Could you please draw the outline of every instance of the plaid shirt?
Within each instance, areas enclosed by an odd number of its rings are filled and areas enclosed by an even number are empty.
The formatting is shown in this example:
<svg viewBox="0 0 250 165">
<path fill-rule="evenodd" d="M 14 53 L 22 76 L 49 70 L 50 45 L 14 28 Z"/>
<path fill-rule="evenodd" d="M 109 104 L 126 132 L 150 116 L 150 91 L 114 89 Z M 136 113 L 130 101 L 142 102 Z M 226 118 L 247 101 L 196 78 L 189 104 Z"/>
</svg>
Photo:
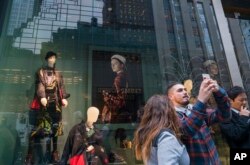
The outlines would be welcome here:
<svg viewBox="0 0 250 165">
<path fill-rule="evenodd" d="M 181 122 L 183 133 L 182 138 L 183 142 L 186 146 L 190 157 L 190 163 L 194 165 L 200 165 L 198 164 L 207 165 L 216 165 L 220 164 L 219 156 L 215 145 L 213 140 L 211 136 L 209 126 L 215 123 L 221 122 L 227 120 L 231 118 L 230 102 L 224 89 L 220 88 L 218 92 L 214 93 L 215 100 L 218 106 L 217 109 L 206 109 L 206 105 L 198 100 L 193 106 L 189 105 L 183 109 L 176 108 L 179 117 Z"/>
</svg>

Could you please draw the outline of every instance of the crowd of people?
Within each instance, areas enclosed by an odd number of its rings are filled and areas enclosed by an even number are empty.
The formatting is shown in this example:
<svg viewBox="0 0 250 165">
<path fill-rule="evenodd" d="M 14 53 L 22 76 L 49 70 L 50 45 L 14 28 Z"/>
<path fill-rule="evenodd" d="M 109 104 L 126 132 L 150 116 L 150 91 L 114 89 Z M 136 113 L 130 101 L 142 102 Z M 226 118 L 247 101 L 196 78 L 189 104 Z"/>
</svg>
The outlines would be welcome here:
<svg viewBox="0 0 250 165">
<path fill-rule="evenodd" d="M 190 93 L 182 83 L 177 82 L 169 84 L 164 95 L 155 94 L 149 98 L 143 107 L 143 111 L 137 127 L 134 134 L 133 146 L 135 150 L 135 155 L 138 160 L 143 160 L 144 164 L 149 165 L 154 165 L 177 164 L 181 165 L 196 164 L 217 165 L 221 164 L 218 152 L 214 141 L 212 137 L 210 126 L 217 124 L 220 126 L 222 135 L 226 138 L 230 148 L 246 148 L 250 149 L 250 112 L 247 106 L 247 96 L 245 91 L 242 87 L 234 86 L 227 92 L 213 76 L 210 78 L 204 78 L 201 82 L 199 89 L 198 94 L 195 98 L 195 102 L 190 103 Z M 50 158 L 53 163 L 66 164 L 69 160 L 71 165 L 79 163 L 86 164 L 91 159 L 99 158 L 103 165 L 107 165 L 109 161 L 105 150 L 102 146 L 102 141 L 103 135 L 93 124 L 98 120 L 99 110 L 95 107 L 90 107 L 87 111 L 87 119 L 74 126 L 69 133 L 63 152 L 60 160 L 57 148 L 57 142 L 58 136 L 62 135 L 61 125 L 62 119 L 62 106 L 66 107 L 68 103 L 66 99 L 69 95 L 66 93 L 61 74 L 55 69 L 56 53 L 52 52 L 48 52 L 46 56 L 47 65 L 38 70 L 36 82 L 36 91 L 34 99 L 38 99 L 40 109 L 31 111 L 36 118 L 35 126 L 30 135 L 30 143 L 28 153 L 26 160 L 26 164 L 33 164 L 32 151 L 34 141 L 39 137 L 46 137 L 47 135 L 51 137 L 47 145 L 47 149 L 50 153 Z M 121 110 L 125 103 L 125 94 L 123 89 L 127 86 L 125 70 L 126 58 L 120 55 L 113 55 L 111 58 L 111 66 L 113 71 L 117 74 L 114 80 L 115 95 L 103 90 L 104 106 L 100 114 L 101 118 L 101 122 L 106 123 L 117 121 Z M 214 108 L 208 107 L 208 103 L 212 96 L 217 106 Z M 41 124 L 46 125 L 46 121 L 51 124 L 41 130 Z M 51 141 L 53 148 L 51 152 L 50 149 Z"/>
<path fill-rule="evenodd" d="M 182 83 L 177 82 L 169 84 L 165 96 L 155 95 L 149 98 L 144 108 L 144 113 L 134 136 L 134 143 L 136 158 L 143 160 L 144 164 L 151 165 L 180 164 L 178 165 L 199 164 L 218 165 L 222 164 L 214 141 L 212 137 L 213 130 L 211 126 L 218 124 L 221 131 L 222 137 L 226 139 L 230 149 L 250 149 L 250 112 L 248 107 L 246 91 L 241 86 L 234 86 L 227 91 L 221 87 L 219 82 L 216 76 L 218 72 L 214 61 L 209 60 L 205 65 L 208 69 L 212 64 L 213 71 L 210 77 L 202 80 L 198 94 L 195 98 L 194 104 L 190 102 L 190 93 Z M 211 99 L 215 104 L 211 107 Z"/>
</svg>

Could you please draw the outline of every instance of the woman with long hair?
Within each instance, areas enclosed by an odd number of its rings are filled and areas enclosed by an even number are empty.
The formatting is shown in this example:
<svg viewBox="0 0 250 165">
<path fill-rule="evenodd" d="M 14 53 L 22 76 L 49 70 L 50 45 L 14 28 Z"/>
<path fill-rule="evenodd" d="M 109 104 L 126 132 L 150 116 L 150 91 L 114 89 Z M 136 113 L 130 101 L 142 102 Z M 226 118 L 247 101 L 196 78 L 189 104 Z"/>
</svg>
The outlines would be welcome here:
<svg viewBox="0 0 250 165">
<path fill-rule="evenodd" d="M 189 157 L 185 146 L 181 143 L 180 138 L 179 123 L 177 115 L 171 103 L 166 96 L 162 95 L 152 95 L 147 102 L 144 108 L 144 112 L 140 123 L 135 133 L 134 140 L 135 152 L 137 160 L 143 160 L 145 165 L 167 165 L 171 164 L 188 165 L 189 163 Z"/>
</svg>

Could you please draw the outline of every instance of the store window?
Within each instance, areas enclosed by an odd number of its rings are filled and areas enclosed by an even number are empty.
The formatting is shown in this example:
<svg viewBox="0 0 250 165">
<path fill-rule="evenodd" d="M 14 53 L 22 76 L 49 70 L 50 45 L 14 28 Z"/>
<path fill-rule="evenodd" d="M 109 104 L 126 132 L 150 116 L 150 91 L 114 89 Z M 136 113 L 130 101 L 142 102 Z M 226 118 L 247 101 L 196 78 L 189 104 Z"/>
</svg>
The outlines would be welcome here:
<svg viewBox="0 0 250 165">
<path fill-rule="evenodd" d="M 209 27 L 208 23 L 216 23 L 216 21 L 208 22 L 205 8 L 211 8 L 195 1 L 167 0 L 161 2 L 148 0 L 130 0 L 124 1 L 104 0 L 59 0 L 55 1 L 49 0 L 4 0 L 5 8 L 0 12 L 5 14 L 0 20 L 1 31 L 0 46 L 0 152 L 5 159 L 0 159 L 0 164 L 24 164 L 27 157 L 36 164 L 49 164 L 63 154 L 65 144 L 72 128 L 83 120 L 88 120 L 88 108 L 92 106 L 98 108 L 99 113 L 95 126 L 103 135 L 101 146 L 105 151 L 110 164 L 117 164 L 138 165 L 143 163 L 135 158 L 132 142 L 135 130 L 140 122 L 145 102 L 154 94 L 165 94 L 167 85 L 174 81 L 182 82 L 186 79 L 193 79 L 193 96 L 197 93 L 198 87 L 201 81 L 201 73 L 214 74 L 208 70 L 209 62 L 213 62 L 216 72 L 213 76 L 223 86 L 228 79 L 221 81 L 221 74 L 228 75 L 228 69 L 224 65 L 225 58 L 222 50 L 218 52 L 213 50 Z M 68 103 L 67 107 L 60 106 L 66 102 L 60 102 L 53 107 L 61 113 L 62 120 L 56 120 L 54 114 L 45 115 L 40 118 L 35 114 L 42 110 L 35 110 L 31 106 L 37 93 L 37 74 L 41 67 L 45 68 L 46 81 L 51 82 L 60 80 L 65 88 L 64 93 L 54 91 L 63 87 L 53 86 L 46 90 L 56 92 L 46 97 L 47 100 L 53 99 L 54 94 L 56 102 L 61 97 L 65 98 Z M 56 73 L 46 68 L 48 61 L 46 56 L 49 51 L 53 51 L 56 55 Z M 44 111 L 50 108 L 45 106 Z"/>
</svg>

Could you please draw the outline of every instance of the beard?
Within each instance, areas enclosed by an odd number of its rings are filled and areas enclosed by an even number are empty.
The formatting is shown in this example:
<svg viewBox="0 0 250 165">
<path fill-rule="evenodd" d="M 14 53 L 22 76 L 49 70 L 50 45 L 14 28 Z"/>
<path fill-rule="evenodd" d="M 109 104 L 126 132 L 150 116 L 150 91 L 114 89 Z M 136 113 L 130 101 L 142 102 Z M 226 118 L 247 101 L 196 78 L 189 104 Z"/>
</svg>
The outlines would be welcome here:
<svg viewBox="0 0 250 165">
<path fill-rule="evenodd" d="M 178 103 L 183 106 L 187 106 L 190 102 L 188 98 L 187 100 L 182 100 Z"/>
<path fill-rule="evenodd" d="M 186 106 L 190 103 L 189 100 L 184 102 L 181 104 L 184 106 Z"/>
</svg>

